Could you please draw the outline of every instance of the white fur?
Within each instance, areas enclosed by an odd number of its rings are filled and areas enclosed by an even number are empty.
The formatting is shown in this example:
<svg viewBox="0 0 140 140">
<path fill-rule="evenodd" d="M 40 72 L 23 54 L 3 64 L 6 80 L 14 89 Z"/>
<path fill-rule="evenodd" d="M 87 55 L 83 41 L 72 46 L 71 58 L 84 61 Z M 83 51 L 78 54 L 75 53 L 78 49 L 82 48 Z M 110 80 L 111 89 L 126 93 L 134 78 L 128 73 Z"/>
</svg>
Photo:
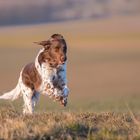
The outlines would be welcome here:
<svg viewBox="0 0 140 140">
<path fill-rule="evenodd" d="M 16 87 L 16 88 L 9 92 L 4 94 L 5 95 L 0 96 L 0 99 L 9 99 L 14 100 L 18 98 L 18 97 L 22 95 L 23 97 L 24 102 L 23 113 L 26 114 L 32 114 L 34 112 L 34 108 L 39 99 L 40 92 L 42 94 L 49 95 L 50 97 L 55 96 L 59 96 L 61 95 L 65 98 L 63 99 L 67 99 L 67 98 L 69 91 L 67 87 L 66 72 L 66 64 L 60 67 L 64 70 L 63 71 L 59 73 L 59 74 L 63 80 L 65 84 L 64 85 L 63 90 L 61 91 L 53 86 L 53 84 L 52 80 L 53 76 L 56 76 L 57 78 L 57 69 L 55 68 L 50 68 L 47 62 L 43 63 L 42 63 L 41 67 L 38 61 L 38 57 L 40 53 L 44 51 L 44 48 L 40 50 L 35 60 L 35 66 L 40 75 L 42 79 L 42 82 L 40 86 L 38 91 L 33 91 L 23 83 L 22 78 L 22 71 L 21 71 L 18 83 Z M 48 83 L 50 84 L 51 88 L 46 91 L 46 87 Z"/>
</svg>

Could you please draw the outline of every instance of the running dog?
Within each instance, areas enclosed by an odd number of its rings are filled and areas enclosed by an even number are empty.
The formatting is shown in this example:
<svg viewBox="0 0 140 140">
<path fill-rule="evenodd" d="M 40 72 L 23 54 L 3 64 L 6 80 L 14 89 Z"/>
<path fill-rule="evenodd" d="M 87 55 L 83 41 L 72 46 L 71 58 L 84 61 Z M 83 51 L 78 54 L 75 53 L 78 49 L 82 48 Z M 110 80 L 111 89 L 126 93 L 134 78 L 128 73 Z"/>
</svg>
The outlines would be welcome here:
<svg viewBox="0 0 140 140">
<path fill-rule="evenodd" d="M 62 35 L 58 34 L 53 34 L 47 41 L 35 42 L 35 43 L 44 47 L 40 49 L 40 50 L 36 57 L 34 62 L 28 64 L 21 70 L 18 82 L 16 87 L 11 91 L 6 93 L 1 96 L 0 95 L 0 99 L 7 99 L 14 100 L 21 96 L 23 96 L 24 105 L 23 109 L 23 113 L 26 114 L 31 114 L 34 112 L 34 108 L 39 99 L 40 94 L 48 95 L 50 97 L 54 100 L 58 101 L 64 106 L 66 106 L 67 102 L 67 98 L 69 93 L 69 90 L 67 86 L 66 69 L 67 55 L 67 47 L 66 42 Z"/>
</svg>

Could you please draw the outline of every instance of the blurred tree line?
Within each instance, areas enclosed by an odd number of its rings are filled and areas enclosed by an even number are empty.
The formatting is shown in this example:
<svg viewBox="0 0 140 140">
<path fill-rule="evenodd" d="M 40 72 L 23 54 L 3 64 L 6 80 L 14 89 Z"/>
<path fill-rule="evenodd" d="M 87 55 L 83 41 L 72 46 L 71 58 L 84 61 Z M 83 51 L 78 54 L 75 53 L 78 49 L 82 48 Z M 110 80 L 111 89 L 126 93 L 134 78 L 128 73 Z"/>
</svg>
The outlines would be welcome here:
<svg viewBox="0 0 140 140">
<path fill-rule="evenodd" d="M 107 17 L 117 15 L 130 15 L 139 14 L 140 12 L 140 0 L 1 0 L 0 3 L 0 25 L 20 24 L 37 23 L 47 22 L 58 21 L 70 20 L 79 19 L 91 19 L 96 18 Z"/>
</svg>

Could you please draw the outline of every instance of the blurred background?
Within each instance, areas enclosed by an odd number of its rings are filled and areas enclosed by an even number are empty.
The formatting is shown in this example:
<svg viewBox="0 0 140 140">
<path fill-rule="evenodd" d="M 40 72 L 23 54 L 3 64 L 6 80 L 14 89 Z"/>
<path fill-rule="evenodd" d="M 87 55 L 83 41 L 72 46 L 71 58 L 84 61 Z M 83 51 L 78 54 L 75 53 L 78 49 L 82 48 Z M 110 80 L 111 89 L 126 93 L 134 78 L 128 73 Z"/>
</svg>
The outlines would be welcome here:
<svg viewBox="0 0 140 140">
<path fill-rule="evenodd" d="M 128 107 L 134 111 L 139 111 L 140 107 L 140 0 L 66 0 L 23 0 L 0 0 L 0 94 L 1 94 L 14 88 L 18 80 L 20 71 L 25 64 L 34 60 L 40 48 L 41 47 L 32 43 L 35 41 L 39 41 L 47 39 L 54 33 L 60 33 L 65 37 L 68 47 L 68 64 L 67 68 L 68 84 L 70 89 L 69 102 L 66 108 L 60 106 L 47 97 L 41 96 L 40 101 L 36 109 L 38 111 L 116 111 L 128 111 Z M 22 98 L 14 102 L 0 100 L 0 107 L 5 106 L 11 106 L 17 110 L 21 110 L 23 102 Z"/>
</svg>

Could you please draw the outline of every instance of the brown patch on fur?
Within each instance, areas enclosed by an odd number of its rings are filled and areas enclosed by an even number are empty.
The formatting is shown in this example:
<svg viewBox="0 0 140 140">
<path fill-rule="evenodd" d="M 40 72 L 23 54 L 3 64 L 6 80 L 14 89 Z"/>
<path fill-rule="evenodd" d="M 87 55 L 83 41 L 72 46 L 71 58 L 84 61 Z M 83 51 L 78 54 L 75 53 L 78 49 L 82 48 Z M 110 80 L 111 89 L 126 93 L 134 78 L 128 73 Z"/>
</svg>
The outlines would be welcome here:
<svg viewBox="0 0 140 140">
<path fill-rule="evenodd" d="M 42 63 L 47 61 L 49 63 L 50 67 L 58 67 L 56 66 L 64 64 L 67 59 L 66 53 L 67 51 L 67 46 L 65 41 L 63 37 L 64 36 L 62 36 L 59 34 L 56 34 L 52 35 L 50 39 L 47 41 L 42 41 L 38 43 L 39 45 L 43 45 L 45 49 L 44 50 L 42 53 L 41 52 L 38 58 L 39 64 L 41 65 Z"/>
<path fill-rule="evenodd" d="M 25 85 L 33 90 L 37 90 L 40 85 L 41 85 L 42 81 L 41 77 L 38 72 L 36 68 L 34 63 L 29 63 L 31 64 L 27 64 L 24 68 L 22 74 L 22 80 Z"/>
</svg>

